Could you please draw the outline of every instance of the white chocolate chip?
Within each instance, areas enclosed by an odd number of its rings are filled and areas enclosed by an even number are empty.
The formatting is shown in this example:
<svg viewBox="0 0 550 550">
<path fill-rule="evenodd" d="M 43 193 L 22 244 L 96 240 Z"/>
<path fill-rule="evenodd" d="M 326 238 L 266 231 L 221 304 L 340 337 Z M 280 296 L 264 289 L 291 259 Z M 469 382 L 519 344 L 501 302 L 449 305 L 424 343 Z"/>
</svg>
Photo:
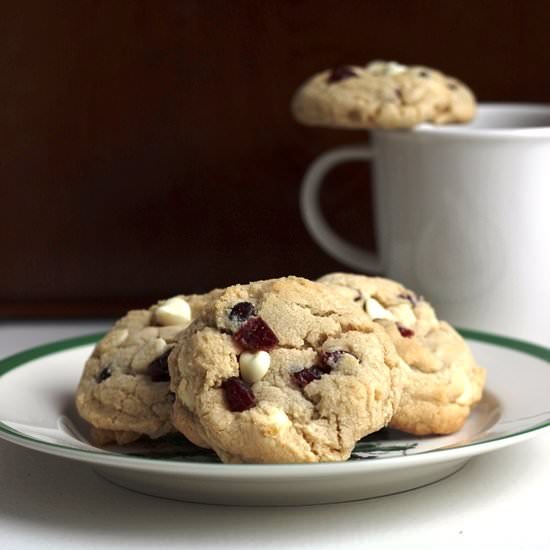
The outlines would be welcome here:
<svg viewBox="0 0 550 550">
<path fill-rule="evenodd" d="M 263 405 L 262 410 L 263 414 L 261 419 L 263 420 L 259 426 L 260 431 L 264 436 L 272 438 L 283 434 L 293 425 L 284 410 L 278 407 L 267 405 Z"/>
<path fill-rule="evenodd" d="M 240 373 L 242 378 L 248 383 L 252 384 L 262 379 L 269 369 L 271 360 L 269 353 L 265 351 L 259 351 L 254 353 L 248 352 L 242 352 L 239 357 Z"/>
<path fill-rule="evenodd" d="M 387 74 L 392 75 L 400 74 L 401 73 L 406 71 L 407 67 L 404 65 L 400 64 L 396 62 L 389 62 L 387 68 Z"/>
<path fill-rule="evenodd" d="M 164 353 L 167 348 L 167 345 L 165 340 L 161 338 L 156 338 L 146 343 L 137 351 L 132 360 L 130 366 L 133 371 L 140 374 L 146 373 L 148 366 L 157 358 Z"/>
<path fill-rule="evenodd" d="M 181 399 L 184 406 L 191 410 L 194 410 L 195 402 L 195 394 L 192 392 L 190 386 L 184 378 L 181 383 L 181 384 L 178 390 L 178 395 Z"/>
<path fill-rule="evenodd" d="M 366 301 L 366 307 L 368 315 L 370 316 L 372 320 L 376 320 L 385 319 L 389 320 L 394 321 L 395 319 L 391 312 L 384 308 L 376 299 L 372 298 L 368 298 Z"/>
<path fill-rule="evenodd" d="M 158 323 L 162 325 L 187 325 L 191 320 L 191 309 L 187 301 L 180 297 L 174 297 L 167 300 L 156 309 L 155 316 Z"/>
<path fill-rule="evenodd" d="M 290 425 L 290 420 L 285 412 L 282 409 L 276 408 L 269 416 L 269 420 L 276 426 L 280 428 L 286 427 L 286 426 Z"/>
<path fill-rule="evenodd" d="M 410 304 L 399 304 L 401 305 L 393 306 L 388 308 L 393 315 L 397 322 L 406 328 L 413 329 L 415 327 L 417 320 L 412 307 Z"/>
<path fill-rule="evenodd" d="M 97 346 L 97 350 L 101 353 L 103 353 L 109 349 L 117 347 L 121 345 L 127 338 L 129 333 L 128 329 L 116 329 L 107 333 L 100 341 Z"/>
<path fill-rule="evenodd" d="M 407 70 L 407 66 L 392 61 L 388 62 L 380 61 L 375 61 L 367 64 L 366 70 L 370 72 L 375 75 L 384 76 L 390 76 L 394 75 L 399 74 Z"/>
</svg>

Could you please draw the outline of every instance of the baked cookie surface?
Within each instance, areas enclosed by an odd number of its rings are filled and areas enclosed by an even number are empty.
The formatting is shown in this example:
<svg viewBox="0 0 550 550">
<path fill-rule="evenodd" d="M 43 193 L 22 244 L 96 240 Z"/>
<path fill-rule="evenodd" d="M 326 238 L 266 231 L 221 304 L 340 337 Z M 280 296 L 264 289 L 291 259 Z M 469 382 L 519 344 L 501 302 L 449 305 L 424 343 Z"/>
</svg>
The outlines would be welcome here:
<svg viewBox="0 0 550 550">
<path fill-rule="evenodd" d="M 120 444 L 130 443 L 143 435 L 156 438 L 173 430 L 170 418 L 173 396 L 170 392 L 167 358 L 176 341 L 176 337 L 202 309 L 213 293 L 206 295 L 178 296 L 162 301 L 147 309 L 131 311 L 117 322 L 98 343 L 86 364 L 76 394 L 76 404 L 79 414 L 92 425 L 91 437 L 98 446 L 113 442 Z"/>
<path fill-rule="evenodd" d="M 401 394 L 403 364 L 383 329 L 324 285 L 293 277 L 228 287 L 181 336 L 169 359 L 172 389 L 176 395 L 173 418 L 174 425 L 193 443 L 213 449 L 225 463 L 290 463 L 346 460 L 358 439 L 387 425 L 396 410 Z"/>
<path fill-rule="evenodd" d="M 385 329 L 401 358 L 409 365 L 400 405 L 389 426 L 415 435 L 448 434 L 458 430 L 462 427 L 472 408 L 481 398 L 485 379 L 485 370 L 478 366 L 465 341 L 448 323 L 439 320 L 430 304 L 397 282 L 382 278 L 340 273 L 323 276 L 319 281 L 334 286 L 337 292 L 358 306 Z"/>
<path fill-rule="evenodd" d="M 411 128 L 423 122 L 439 124 L 467 122 L 474 117 L 476 110 L 476 100 L 470 89 L 460 81 L 432 68 L 420 66 L 404 66 L 397 63 L 376 61 L 366 66 L 341 66 L 316 74 L 298 89 L 292 101 L 291 108 L 295 119 L 304 125 L 346 128 Z"/>
</svg>

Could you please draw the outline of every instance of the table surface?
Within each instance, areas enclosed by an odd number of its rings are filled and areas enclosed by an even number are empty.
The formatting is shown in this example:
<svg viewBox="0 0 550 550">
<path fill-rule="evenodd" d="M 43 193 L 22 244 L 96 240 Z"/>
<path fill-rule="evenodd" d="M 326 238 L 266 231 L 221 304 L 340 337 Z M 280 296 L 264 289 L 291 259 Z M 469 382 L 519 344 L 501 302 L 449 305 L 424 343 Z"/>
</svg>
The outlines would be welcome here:
<svg viewBox="0 0 550 550">
<path fill-rule="evenodd" d="M 0 548 L 75 548 L 151 548 L 251 549 L 310 548 L 447 548 L 480 548 L 487 545 L 509 548 L 550 548 L 546 494 L 550 489 L 550 432 L 548 428 L 532 440 L 472 459 L 462 470 L 444 481 L 405 493 L 355 503 L 287 508 L 230 507 L 190 504 L 140 495 L 112 485 L 96 476 L 87 465 L 43 454 L 0 441 Z M 0 357 L 44 342 L 103 330 L 110 324 L 106 322 L 28 322 L 0 324 Z"/>
</svg>

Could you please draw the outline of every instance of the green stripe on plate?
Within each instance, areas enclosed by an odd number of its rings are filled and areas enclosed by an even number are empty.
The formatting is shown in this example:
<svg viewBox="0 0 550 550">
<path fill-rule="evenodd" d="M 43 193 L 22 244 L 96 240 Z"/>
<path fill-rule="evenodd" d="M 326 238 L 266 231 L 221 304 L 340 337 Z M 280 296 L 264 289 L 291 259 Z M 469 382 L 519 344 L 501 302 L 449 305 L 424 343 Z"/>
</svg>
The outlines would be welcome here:
<svg viewBox="0 0 550 550">
<path fill-rule="evenodd" d="M 0 376 L 19 366 L 32 360 L 58 352 L 85 345 L 96 343 L 105 333 L 96 333 L 52 342 L 31 348 L 27 350 L 12 355 L 0 360 Z"/>
<path fill-rule="evenodd" d="M 105 333 L 96 333 L 87 335 L 56 341 L 28 349 L 0 360 L 0 376 L 1 376 L 21 365 L 44 356 L 73 348 L 96 343 Z M 501 347 L 516 350 L 541 359 L 550 363 L 550 348 L 546 348 L 529 342 L 469 329 L 459 328 L 458 330 L 466 340 L 471 340 L 489 343 Z"/>
<path fill-rule="evenodd" d="M 48 343 L 29 349 L 0 360 L 0 377 L 17 367 L 44 356 L 82 346 L 96 343 L 105 333 L 97 333 Z M 467 329 L 457 329 L 466 339 L 488 343 L 500 347 L 516 350 L 543 360 L 550 363 L 550 349 L 527 342 L 515 339 Z M 68 450 L 75 454 L 105 455 L 101 452 L 75 448 L 63 445 L 52 443 L 31 437 L 19 432 L 0 422 L 0 431 L 9 434 L 13 437 L 37 443 L 43 447 L 50 447 Z M 474 442 L 463 446 L 466 447 L 484 444 L 535 431 L 550 425 L 550 420 L 545 420 L 541 423 L 521 431 L 487 440 Z M 151 459 L 140 457 L 130 457 L 125 457 L 141 461 L 151 461 Z M 443 448 L 426 451 L 432 453 L 446 450 Z M 160 459 L 152 462 L 159 463 Z M 216 464 L 211 466 L 220 466 Z"/>
<path fill-rule="evenodd" d="M 464 338 L 468 340 L 474 340 L 484 342 L 519 351 L 544 360 L 550 363 L 550 348 L 546 348 L 542 346 L 525 341 L 473 330 L 461 328 L 456 328 Z"/>
</svg>

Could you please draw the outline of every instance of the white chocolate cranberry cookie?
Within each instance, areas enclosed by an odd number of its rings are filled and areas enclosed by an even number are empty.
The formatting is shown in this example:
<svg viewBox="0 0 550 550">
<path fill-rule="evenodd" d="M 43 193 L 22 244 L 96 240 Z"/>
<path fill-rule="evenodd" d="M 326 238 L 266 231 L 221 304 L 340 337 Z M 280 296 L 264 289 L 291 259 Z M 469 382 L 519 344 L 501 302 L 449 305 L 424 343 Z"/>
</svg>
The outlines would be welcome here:
<svg viewBox="0 0 550 550">
<path fill-rule="evenodd" d="M 225 463 L 292 463 L 346 460 L 358 439 L 387 425 L 399 404 L 404 366 L 384 330 L 327 286 L 293 277 L 230 287 L 208 305 L 197 319 L 181 336 L 169 359 L 172 389 L 176 395 L 173 418 L 174 425 L 195 444 L 213 449 Z"/>
<path fill-rule="evenodd" d="M 86 363 L 76 394 L 76 404 L 79 414 L 92 425 L 92 438 L 96 444 L 101 445 L 114 441 L 120 444 L 129 443 L 144 435 L 155 439 L 173 430 L 170 418 L 173 396 L 170 392 L 167 358 L 175 343 L 177 335 L 188 325 L 217 291 L 206 295 L 178 296 L 162 301 L 146 310 L 132 310 L 115 324 L 96 346 L 91 356 Z"/>
<path fill-rule="evenodd" d="M 437 70 L 421 66 L 405 66 L 397 63 L 376 61 L 366 66 L 342 66 L 316 74 L 298 89 L 292 101 L 292 112 L 299 122 L 306 125 L 347 128 L 410 128 L 424 122 L 439 124 L 467 122 L 474 117 L 476 109 L 475 97 L 469 88 L 456 79 L 445 75 Z"/>
<path fill-rule="evenodd" d="M 342 296 L 347 296 L 350 303 L 356 304 L 385 329 L 400 356 L 410 367 L 407 375 L 400 405 L 389 426 L 417 435 L 453 433 L 462 427 L 472 408 L 481 399 L 485 378 L 485 370 L 478 366 L 465 341 L 448 323 L 439 320 L 430 304 L 400 284 L 388 279 L 340 273 L 323 276 L 319 281 L 332 286 Z"/>
</svg>

